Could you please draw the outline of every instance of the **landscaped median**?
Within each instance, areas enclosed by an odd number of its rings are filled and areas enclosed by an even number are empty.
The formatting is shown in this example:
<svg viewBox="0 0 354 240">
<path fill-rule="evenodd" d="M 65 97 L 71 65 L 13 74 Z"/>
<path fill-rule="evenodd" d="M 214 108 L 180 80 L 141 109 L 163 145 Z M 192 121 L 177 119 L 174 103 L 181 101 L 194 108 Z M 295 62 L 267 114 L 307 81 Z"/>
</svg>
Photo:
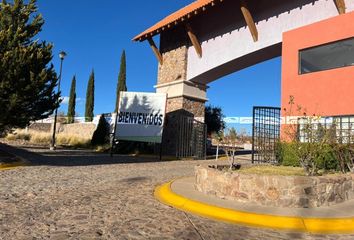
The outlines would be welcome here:
<svg viewBox="0 0 354 240">
<path fill-rule="evenodd" d="M 174 193 L 171 188 L 173 181 L 172 182 L 166 183 L 160 186 L 155 189 L 155 197 L 164 204 L 171 206 L 180 210 L 195 214 L 200 216 L 230 223 L 251 226 L 274 229 L 305 232 L 323 234 L 333 234 L 354 233 L 354 212 L 353 217 L 343 218 L 312 218 L 289 216 L 279 216 L 267 214 L 260 214 L 242 211 L 215 206 L 205 203 L 193 200 L 181 195 Z"/>
</svg>

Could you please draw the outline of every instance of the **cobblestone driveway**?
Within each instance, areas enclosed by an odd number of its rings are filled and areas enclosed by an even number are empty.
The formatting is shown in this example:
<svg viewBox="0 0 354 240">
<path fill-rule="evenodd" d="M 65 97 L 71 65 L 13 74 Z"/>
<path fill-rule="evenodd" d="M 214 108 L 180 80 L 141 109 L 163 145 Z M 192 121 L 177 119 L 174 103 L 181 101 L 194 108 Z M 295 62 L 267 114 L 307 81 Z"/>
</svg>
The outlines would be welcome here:
<svg viewBox="0 0 354 240">
<path fill-rule="evenodd" d="M 37 166 L 24 167 L 8 171 L 0 171 L 0 239 L 147 239 L 303 239 L 354 239 L 354 236 L 316 236 L 297 233 L 280 232 L 225 224 L 187 214 L 161 204 L 154 199 L 153 194 L 155 186 L 177 177 L 192 175 L 194 165 L 201 163 L 197 161 L 163 162 L 145 162 L 125 157 L 115 157 L 111 159 L 106 156 L 82 152 L 60 151 L 54 154 L 37 150 L 41 155 L 29 154 L 29 158 L 37 161 Z M 105 164 L 91 166 L 100 162 Z"/>
</svg>

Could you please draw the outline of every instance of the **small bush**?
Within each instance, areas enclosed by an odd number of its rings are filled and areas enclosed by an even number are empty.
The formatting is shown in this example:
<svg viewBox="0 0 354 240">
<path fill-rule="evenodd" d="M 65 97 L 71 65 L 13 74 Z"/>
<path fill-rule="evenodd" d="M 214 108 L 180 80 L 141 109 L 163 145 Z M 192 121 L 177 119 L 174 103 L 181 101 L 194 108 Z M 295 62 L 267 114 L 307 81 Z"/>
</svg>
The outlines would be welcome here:
<svg viewBox="0 0 354 240">
<path fill-rule="evenodd" d="M 110 151 L 111 147 L 111 146 L 110 144 L 106 144 L 104 145 L 100 145 L 96 146 L 94 150 L 97 152 L 102 153 L 106 153 Z"/>
<path fill-rule="evenodd" d="M 280 165 L 284 166 L 301 167 L 300 158 L 309 153 L 309 149 L 314 149 L 310 152 L 314 155 L 312 156 L 313 160 L 313 164 L 314 164 L 313 168 L 318 169 L 315 171 L 319 171 L 319 170 L 327 172 L 330 171 L 339 171 L 339 163 L 336 158 L 334 150 L 330 144 L 324 144 L 320 145 L 315 143 L 279 143 L 277 146 L 277 158 Z"/>
<path fill-rule="evenodd" d="M 31 138 L 30 143 L 42 145 L 46 145 L 50 144 L 52 136 L 50 133 L 40 132 L 31 132 Z"/>
<path fill-rule="evenodd" d="M 319 154 L 315 159 L 316 164 L 317 164 L 319 169 L 327 171 L 338 171 L 339 169 L 338 161 L 337 161 L 335 157 L 333 148 L 329 145 L 324 145 L 321 152 Z"/>
<path fill-rule="evenodd" d="M 20 140 L 29 141 L 31 139 L 31 135 L 28 133 L 24 131 L 17 131 L 19 132 L 15 132 L 7 135 L 6 138 L 7 140 L 11 141 Z"/>
<path fill-rule="evenodd" d="M 51 142 L 52 138 L 52 134 L 51 132 L 47 132 L 31 131 L 26 132 L 23 130 L 19 130 L 12 134 L 7 134 L 6 139 L 10 141 L 21 140 L 27 141 L 28 143 L 36 145 L 49 145 Z M 74 147 L 89 147 L 91 139 L 89 138 L 84 138 L 74 134 L 62 133 L 57 133 L 56 136 L 56 144 L 59 145 Z"/>
<path fill-rule="evenodd" d="M 278 143 L 277 148 L 277 158 L 280 165 L 284 166 L 301 167 L 300 162 L 295 150 L 295 147 L 293 143 Z"/>
<path fill-rule="evenodd" d="M 109 142 L 109 124 L 108 124 L 102 114 L 99 120 L 98 125 L 92 137 L 91 143 L 93 146 L 102 145 L 103 145 Z"/>
<path fill-rule="evenodd" d="M 85 148 L 90 146 L 90 141 L 92 141 L 88 138 L 83 138 L 75 135 L 63 134 L 58 134 L 57 137 L 56 141 L 58 145 L 69 146 L 79 148 Z"/>
</svg>

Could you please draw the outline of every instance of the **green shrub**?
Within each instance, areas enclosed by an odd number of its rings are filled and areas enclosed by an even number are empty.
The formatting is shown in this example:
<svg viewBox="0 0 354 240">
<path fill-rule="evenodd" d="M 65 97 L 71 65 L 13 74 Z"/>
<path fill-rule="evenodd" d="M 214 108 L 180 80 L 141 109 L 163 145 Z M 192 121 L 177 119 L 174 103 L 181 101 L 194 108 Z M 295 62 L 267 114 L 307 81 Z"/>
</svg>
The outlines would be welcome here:
<svg viewBox="0 0 354 240">
<path fill-rule="evenodd" d="M 313 162 L 314 166 L 311 166 L 317 171 L 321 170 L 326 172 L 329 171 L 339 171 L 339 163 L 335 155 L 334 150 L 330 144 L 306 143 L 299 143 L 301 142 L 293 143 L 287 143 L 281 142 L 283 143 L 278 143 L 276 152 L 278 161 L 280 165 L 284 166 L 301 167 L 300 158 L 312 153 Z"/>
<path fill-rule="evenodd" d="M 332 149 L 331 145 L 324 145 L 321 150 L 318 154 L 315 159 L 315 161 L 319 169 L 327 171 L 335 171 L 339 170 L 339 167 L 338 162 L 335 157 L 333 147 Z"/>
<path fill-rule="evenodd" d="M 106 121 L 103 115 L 102 114 L 99 120 L 98 125 L 92 137 L 91 143 L 93 146 L 102 145 L 103 145 L 109 142 L 109 125 Z"/>
<path fill-rule="evenodd" d="M 339 143 L 335 143 L 331 144 L 333 150 L 333 156 L 337 165 L 338 170 L 339 170 L 344 173 L 349 172 L 353 172 L 354 174 L 354 149 L 353 140 L 352 141 L 344 144 Z"/>
<path fill-rule="evenodd" d="M 278 143 L 277 146 L 277 158 L 280 165 L 285 166 L 300 167 L 300 162 L 298 157 L 296 153 L 295 144 L 291 143 Z"/>
</svg>

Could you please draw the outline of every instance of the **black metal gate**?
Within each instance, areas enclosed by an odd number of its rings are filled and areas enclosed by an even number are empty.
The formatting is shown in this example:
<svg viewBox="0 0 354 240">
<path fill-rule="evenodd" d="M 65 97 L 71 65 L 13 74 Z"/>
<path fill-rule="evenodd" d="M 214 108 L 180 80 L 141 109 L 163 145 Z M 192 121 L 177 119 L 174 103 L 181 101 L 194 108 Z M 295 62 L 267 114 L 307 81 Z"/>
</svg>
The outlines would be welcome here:
<svg viewBox="0 0 354 240">
<path fill-rule="evenodd" d="M 281 109 L 276 107 L 262 107 L 258 106 L 253 108 L 253 128 L 252 141 L 253 139 L 252 148 L 252 163 L 266 163 L 275 164 L 277 163 L 276 152 L 276 146 L 280 139 L 280 129 L 281 119 L 280 117 Z"/>
<path fill-rule="evenodd" d="M 196 120 L 192 117 L 181 116 L 178 123 L 178 134 L 176 144 L 176 158 L 192 158 L 196 159 L 201 160 L 206 158 L 206 151 L 207 129 L 206 124 L 203 123 Z"/>
</svg>

